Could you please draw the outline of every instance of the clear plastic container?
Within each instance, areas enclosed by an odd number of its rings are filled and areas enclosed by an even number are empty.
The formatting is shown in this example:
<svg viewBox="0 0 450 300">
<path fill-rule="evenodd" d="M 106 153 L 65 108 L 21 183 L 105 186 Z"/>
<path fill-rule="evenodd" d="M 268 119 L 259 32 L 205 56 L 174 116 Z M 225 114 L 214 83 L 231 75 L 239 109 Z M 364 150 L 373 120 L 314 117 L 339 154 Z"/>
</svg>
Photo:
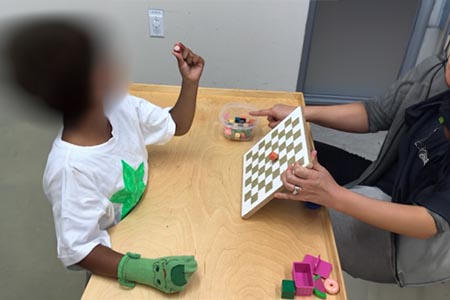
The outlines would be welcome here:
<svg viewBox="0 0 450 300">
<path fill-rule="evenodd" d="M 257 118 L 249 115 L 249 112 L 257 110 L 257 108 L 251 105 L 242 103 L 229 103 L 223 107 L 219 115 L 219 119 L 223 127 L 222 131 L 225 138 L 235 141 L 248 141 L 252 139 L 254 135 L 254 131 L 257 126 L 258 122 Z"/>
</svg>

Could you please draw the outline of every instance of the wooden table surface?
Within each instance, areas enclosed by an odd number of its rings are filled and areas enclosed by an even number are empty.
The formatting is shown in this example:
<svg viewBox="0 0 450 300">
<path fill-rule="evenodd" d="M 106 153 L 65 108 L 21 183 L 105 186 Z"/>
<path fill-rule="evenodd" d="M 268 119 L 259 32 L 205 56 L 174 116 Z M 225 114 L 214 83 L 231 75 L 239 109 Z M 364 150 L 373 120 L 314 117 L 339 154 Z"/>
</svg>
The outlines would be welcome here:
<svg viewBox="0 0 450 300">
<path fill-rule="evenodd" d="M 273 200 L 249 219 L 244 221 L 240 216 L 241 203 L 242 155 L 269 130 L 266 120 L 261 120 L 256 131 L 254 140 L 250 142 L 231 142 L 223 137 L 218 117 L 221 107 L 228 102 L 246 102 L 262 109 L 278 103 L 294 105 L 304 105 L 302 93 L 292 93 L 213 89 L 200 89 L 196 115 L 192 129 L 186 136 L 176 137 L 165 146 L 149 146 L 149 184 L 141 202 L 127 218 L 110 230 L 113 248 L 123 253 L 128 251 L 139 253 L 146 257 L 155 257 L 171 255 L 195 255 L 198 262 L 198 269 L 185 290 L 181 294 L 167 295 L 140 284 L 130 291 L 121 287 L 116 280 L 93 276 L 89 282 L 83 295 L 83 300 L 144 299 L 281 299 L 281 279 L 291 279 L 292 261 L 301 261 L 305 254 L 320 255 L 325 260 L 332 262 L 334 268 L 331 276 L 340 282 L 341 293 L 326 299 L 346 299 L 346 291 L 327 209 L 307 210 L 300 203 L 280 200 Z M 147 99 L 160 106 L 170 106 L 176 101 L 179 87 L 135 84 L 130 88 L 131 94 Z M 313 296 L 296 299 L 317 299 Z"/>
</svg>

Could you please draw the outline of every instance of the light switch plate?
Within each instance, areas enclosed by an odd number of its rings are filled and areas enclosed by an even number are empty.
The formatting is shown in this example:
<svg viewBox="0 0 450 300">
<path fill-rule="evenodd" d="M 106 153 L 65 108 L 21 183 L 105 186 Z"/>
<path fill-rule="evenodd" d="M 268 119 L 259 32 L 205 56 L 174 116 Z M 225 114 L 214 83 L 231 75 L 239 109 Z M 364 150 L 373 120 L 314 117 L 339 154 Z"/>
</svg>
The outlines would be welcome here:
<svg viewBox="0 0 450 300">
<path fill-rule="evenodd" d="M 149 24 L 150 36 L 153 37 L 158 37 L 163 38 L 164 36 L 164 11 L 160 9 L 149 9 L 148 12 L 149 20 Z"/>
</svg>

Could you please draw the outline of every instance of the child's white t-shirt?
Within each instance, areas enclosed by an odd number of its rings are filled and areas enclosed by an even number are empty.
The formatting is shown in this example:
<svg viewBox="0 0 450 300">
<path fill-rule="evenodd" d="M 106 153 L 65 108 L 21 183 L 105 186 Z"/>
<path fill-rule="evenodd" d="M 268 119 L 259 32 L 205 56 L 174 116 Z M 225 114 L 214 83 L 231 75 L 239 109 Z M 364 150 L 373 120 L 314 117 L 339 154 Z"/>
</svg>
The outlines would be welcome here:
<svg viewBox="0 0 450 300">
<path fill-rule="evenodd" d="M 153 144 L 161 144 L 169 141 L 174 135 L 176 127 L 168 109 L 163 109 L 137 97 L 128 95 L 107 115 L 112 126 L 112 138 L 104 144 L 88 147 L 77 146 L 63 141 L 60 133 L 55 140 L 48 158 L 43 180 L 44 192 L 52 205 L 57 239 L 57 250 L 59 259 L 68 267 L 73 266 L 83 259 L 99 244 L 111 247 L 109 236 L 107 230 L 118 222 L 127 212 L 123 209 L 131 210 L 138 202 L 145 188 L 148 177 L 148 166 L 146 145 Z"/>
</svg>

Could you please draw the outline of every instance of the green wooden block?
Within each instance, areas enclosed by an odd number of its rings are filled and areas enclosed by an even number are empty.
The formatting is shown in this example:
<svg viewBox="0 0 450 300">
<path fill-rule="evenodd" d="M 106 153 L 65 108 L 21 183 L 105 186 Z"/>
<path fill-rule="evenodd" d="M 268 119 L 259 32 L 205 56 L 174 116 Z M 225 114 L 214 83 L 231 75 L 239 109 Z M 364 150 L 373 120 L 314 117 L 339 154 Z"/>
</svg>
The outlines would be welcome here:
<svg viewBox="0 0 450 300">
<path fill-rule="evenodd" d="M 282 296 L 280 296 L 284 299 L 294 299 L 295 297 L 295 293 L 296 289 L 295 288 L 295 284 L 293 280 L 282 280 Z"/>
<path fill-rule="evenodd" d="M 316 288 L 314 288 L 314 295 L 320 299 L 326 299 L 327 297 L 326 293 L 322 292 Z"/>
</svg>

